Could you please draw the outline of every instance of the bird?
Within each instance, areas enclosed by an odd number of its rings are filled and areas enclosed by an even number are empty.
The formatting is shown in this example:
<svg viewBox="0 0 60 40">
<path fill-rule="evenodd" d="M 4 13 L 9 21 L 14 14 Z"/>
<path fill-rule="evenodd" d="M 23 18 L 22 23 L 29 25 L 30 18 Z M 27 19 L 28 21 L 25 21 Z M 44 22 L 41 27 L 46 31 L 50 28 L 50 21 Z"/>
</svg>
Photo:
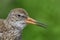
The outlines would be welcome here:
<svg viewBox="0 0 60 40">
<path fill-rule="evenodd" d="M 22 32 L 24 28 L 25 28 L 27 24 L 32 24 L 40 26 L 44 28 L 46 28 L 46 25 L 42 23 L 41 23 L 34 19 L 29 17 L 28 13 L 25 9 L 21 8 L 15 8 L 11 10 L 8 15 L 6 19 L 0 19 L 0 40 L 22 40 Z"/>
</svg>

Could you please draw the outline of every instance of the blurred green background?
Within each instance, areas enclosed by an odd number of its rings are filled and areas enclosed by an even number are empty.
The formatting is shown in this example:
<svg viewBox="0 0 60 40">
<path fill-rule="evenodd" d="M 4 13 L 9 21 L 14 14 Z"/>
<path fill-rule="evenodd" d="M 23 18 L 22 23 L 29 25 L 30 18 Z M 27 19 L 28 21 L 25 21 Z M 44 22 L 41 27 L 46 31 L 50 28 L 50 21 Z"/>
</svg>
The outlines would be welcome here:
<svg viewBox="0 0 60 40">
<path fill-rule="evenodd" d="M 23 31 L 23 37 L 22 35 L 23 38 L 21 39 L 26 40 L 60 40 L 60 0 L 0 0 L 0 18 L 6 18 L 9 13 L 11 9 L 18 8 L 24 8 L 29 14 L 29 16 L 35 19 L 48 25 L 47 29 L 48 27 L 48 30 L 45 29 L 37 26 L 36 25 L 28 24 L 27 26 Z"/>
</svg>

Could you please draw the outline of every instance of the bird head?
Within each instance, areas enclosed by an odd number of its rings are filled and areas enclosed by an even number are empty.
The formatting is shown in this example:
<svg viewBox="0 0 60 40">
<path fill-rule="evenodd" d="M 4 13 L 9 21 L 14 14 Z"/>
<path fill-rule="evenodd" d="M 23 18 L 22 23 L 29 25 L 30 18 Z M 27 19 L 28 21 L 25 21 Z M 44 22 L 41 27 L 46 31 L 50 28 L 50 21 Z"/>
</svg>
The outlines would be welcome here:
<svg viewBox="0 0 60 40">
<path fill-rule="evenodd" d="M 29 17 L 27 11 L 25 9 L 21 8 L 14 8 L 16 9 L 12 9 L 9 14 L 7 18 L 8 19 L 10 24 L 15 27 L 19 29 L 23 29 L 24 28 L 26 24 L 33 24 L 43 27 L 47 26 L 42 23 L 38 22 L 38 21 L 33 19 Z"/>
</svg>

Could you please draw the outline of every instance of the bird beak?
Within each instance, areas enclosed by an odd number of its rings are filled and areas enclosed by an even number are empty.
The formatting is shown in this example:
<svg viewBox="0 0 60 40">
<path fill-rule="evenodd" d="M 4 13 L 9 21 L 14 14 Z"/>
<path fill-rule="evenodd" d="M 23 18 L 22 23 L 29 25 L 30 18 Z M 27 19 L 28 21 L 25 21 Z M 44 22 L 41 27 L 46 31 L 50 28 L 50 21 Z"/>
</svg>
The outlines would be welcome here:
<svg viewBox="0 0 60 40">
<path fill-rule="evenodd" d="M 26 21 L 26 23 L 31 24 L 33 24 L 46 28 L 46 25 L 35 20 L 29 17 L 28 17 Z"/>
</svg>

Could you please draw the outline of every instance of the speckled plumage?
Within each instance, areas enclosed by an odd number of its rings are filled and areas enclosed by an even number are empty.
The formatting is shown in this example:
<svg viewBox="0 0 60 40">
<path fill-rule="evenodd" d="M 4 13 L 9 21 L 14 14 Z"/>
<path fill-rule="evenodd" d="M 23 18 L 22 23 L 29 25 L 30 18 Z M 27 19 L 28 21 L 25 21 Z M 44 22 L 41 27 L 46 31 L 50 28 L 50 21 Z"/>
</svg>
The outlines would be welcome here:
<svg viewBox="0 0 60 40">
<path fill-rule="evenodd" d="M 7 18 L 6 19 L 0 19 L 0 40 L 22 40 L 22 36 L 21 33 L 22 33 L 23 28 L 25 25 L 26 24 L 25 20 L 27 16 L 26 11 L 23 9 L 22 8 L 17 8 L 10 11 L 10 12 Z M 20 17 L 19 19 L 18 15 L 22 14 L 22 16 L 24 16 L 24 17 Z M 21 23 L 20 21 L 22 21 Z M 20 22 L 20 23 L 18 23 L 18 22 Z M 21 24 L 20 26 L 19 24 Z M 22 26 L 23 24 L 24 26 Z M 17 22 L 17 21 L 19 21 Z M 24 21 L 24 22 L 23 21 Z M 16 25 L 15 24 L 16 24 Z M 18 24 L 18 25 L 17 24 Z M 19 26 L 18 25 L 19 25 Z M 21 26 L 21 27 L 20 27 Z"/>
<path fill-rule="evenodd" d="M 24 9 L 20 8 L 14 8 L 16 9 L 12 9 L 6 19 L 0 19 L 0 40 L 22 40 L 22 31 L 26 25 L 28 23 L 35 24 L 44 28 L 46 28 L 46 25 L 43 24 L 38 22 L 38 21 L 35 20 L 29 17 L 28 14 Z"/>
</svg>

